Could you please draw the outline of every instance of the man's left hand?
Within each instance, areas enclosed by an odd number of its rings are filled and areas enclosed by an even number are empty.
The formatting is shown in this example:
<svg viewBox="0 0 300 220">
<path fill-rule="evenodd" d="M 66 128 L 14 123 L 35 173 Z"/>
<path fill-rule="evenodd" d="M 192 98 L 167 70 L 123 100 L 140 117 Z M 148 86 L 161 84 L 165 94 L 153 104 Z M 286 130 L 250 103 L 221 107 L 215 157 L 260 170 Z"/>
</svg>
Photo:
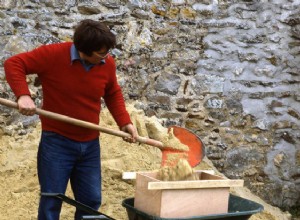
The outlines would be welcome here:
<svg viewBox="0 0 300 220">
<path fill-rule="evenodd" d="M 124 126 L 120 129 L 123 131 L 130 134 L 131 136 L 132 137 L 128 137 L 122 139 L 130 143 L 135 143 L 138 136 L 137 130 L 133 124 L 128 124 Z"/>
</svg>

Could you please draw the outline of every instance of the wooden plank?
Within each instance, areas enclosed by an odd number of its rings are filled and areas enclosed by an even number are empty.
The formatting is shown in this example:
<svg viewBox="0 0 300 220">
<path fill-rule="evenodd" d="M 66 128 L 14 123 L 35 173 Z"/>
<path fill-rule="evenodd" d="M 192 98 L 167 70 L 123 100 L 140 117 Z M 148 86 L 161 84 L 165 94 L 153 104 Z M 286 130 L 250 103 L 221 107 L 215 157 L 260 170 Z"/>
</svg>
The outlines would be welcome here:
<svg viewBox="0 0 300 220">
<path fill-rule="evenodd" d="M 147 173 L 147 171 L 131 172 L 127 171 L 129 172 L 123 172 L 122 175 L 122 179 L 127 180 L 132 180 L 136 179 L 136 174 L 139 173 Z M 213 174 L 211 175 L 215 174 L 215 171 L 213 170 L 198 170 L 194 172 L 200 173 L 204 172 L 203 173 Z"/>
<path fill-rule="evenodd" d="M 150 215 L 158 216 L 160 215 L 161 205 L 161 190 L 147 190 L 148 183 L 151 182 L 155 181 L 159 181 L 148 175 L 154 175 L 151 173 L 138 173 L 137 176 L 136 187 L 135 194 L 134 207 L 137 209 L 141 210 L 146 213 Z"/>
<path fill-rule="evenodd" d="M 235 187 L 242 187 L 245 181 L 241 180 L 234 180 L 224 179 L 222 180 L 204 180 L 184 181 L 169 181 L 153 182 L 149 182 L 148 184 L 148 188 L 149 190 L 168 189 L 194 189 L 199 188 L 197 189 L 204 188 L 214 188 Z"/>
<path fill-rule="evenodd" d="M 217 188 L 213 189 L 194 189 L 164 190 L 162 192 L 162 198 L 161 217 L 166 218 L 183 218 L 195 216 L 204 215 L 224 213 L 228 213 L 228 208 L 229 188 Z"/>
<path fill-rule="evenodd" d="M 123 172 L 122 175 L 122 179 L 126 180 L 130 179 L 128 180 L 132 180 L 136 179 L 136 172 Z"/>
</svg>

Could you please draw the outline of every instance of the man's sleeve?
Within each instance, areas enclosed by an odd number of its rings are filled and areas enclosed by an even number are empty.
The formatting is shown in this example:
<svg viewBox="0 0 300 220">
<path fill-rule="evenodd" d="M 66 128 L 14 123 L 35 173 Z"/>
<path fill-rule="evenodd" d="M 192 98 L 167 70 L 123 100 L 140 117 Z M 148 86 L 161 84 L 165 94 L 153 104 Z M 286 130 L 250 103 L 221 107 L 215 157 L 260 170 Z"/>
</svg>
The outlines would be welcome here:
<svg viewBox="0 0 300 220">
<path fill-rule="evenodd" d="M 6 79 L 17 98 L 22 95 L 31 95 L 26 81 L 26 75 L 36 73 L 42 71 L 46 64 L 46 59 L 47 57 L 45 52 L 43 52 L 43 46 L 32 51 L 18 54 L 11 57 L 4 62 L 4 67 Z"/>
<path fill-rule="evenodd" d="M 111 72 L 110 71 L 111 80 L 109 83 L 105 93 L 104 99 L 107 106 L 114 119 L 120 128 L 127 124 L 132 123 L 129 114 L 126 109 L 124 98 L 120 87 L 117 81 L 116 72 L 116 67 L 114 62 L 111 62 L 114 60 L 110 60 L 110 64 L 112 65 L 112 68 L 110 68 Z"/>
</svg>

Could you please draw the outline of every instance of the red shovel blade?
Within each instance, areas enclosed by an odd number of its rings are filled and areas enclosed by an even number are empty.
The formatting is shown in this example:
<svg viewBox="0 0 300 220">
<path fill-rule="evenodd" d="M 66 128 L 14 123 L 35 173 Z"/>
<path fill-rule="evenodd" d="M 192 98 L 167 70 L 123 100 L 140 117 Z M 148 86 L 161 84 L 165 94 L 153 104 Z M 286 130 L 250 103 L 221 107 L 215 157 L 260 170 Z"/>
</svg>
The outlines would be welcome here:
<svg viewBox="0 0 300 220">
<path fill-rule="evenodd" d="M 202 160 L 205 154 L 204 146 L 202 142 L 199 137 L 192 132 L 184 128 L 183 128 L 176 126 L 172 126 L 170 127 L 169 128 L 169 132 L 172 127 L 174 136 L 183 144 L 187 146 L 190 149 L 187 151 L 182 151 L 174 149 L 175 147 L 170 146 L 165 149 L 162 150 L 162 166 L 175 166 L 179 160 L 180 159 L 186 159 L 189 163 L 191 167 L 194 167 L 198 165 Z"/>
</svg>

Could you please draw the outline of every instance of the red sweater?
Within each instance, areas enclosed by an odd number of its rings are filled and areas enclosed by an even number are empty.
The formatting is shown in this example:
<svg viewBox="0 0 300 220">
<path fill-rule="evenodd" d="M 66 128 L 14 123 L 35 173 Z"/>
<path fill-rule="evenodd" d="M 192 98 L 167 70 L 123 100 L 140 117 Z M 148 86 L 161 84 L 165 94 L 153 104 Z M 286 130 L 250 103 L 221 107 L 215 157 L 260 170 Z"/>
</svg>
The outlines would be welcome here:
<svg viewBox="0 0 300 220">
<path fill-rule="evenodd" d="M 87 72 L 79 60 L 71 62 L 70 50 L 72 43 L 61 43 L 42 46 L 29 52 L 19 54 L 12 57 L 5 61 L 4 66 L 7 80 L 16 96 L 27 95 L 31 95 L 26 82 L 26 75 L 36 73 L 42 83 L 43 97 L 43 103 L 42 108 L 46 110 L 89 122 L 99 125 L 99 116 L 101 108 L 101 97 L 103 97 L 108 108 L 113 116 L 119 127 L 131 123 L 129 115 L 126 110 L 123 96 L 120 87 L 117 82 L 116 73 L 116 66 L 114 60 L 111 56 L 106 57 L 105 64 L 96 65 Z M 99 131 L 88 129 L 40 116 L 43 130 L 56 132 L 71 139 L 79 141 L 88 141 L 99 137 Z"/>
</svg>

